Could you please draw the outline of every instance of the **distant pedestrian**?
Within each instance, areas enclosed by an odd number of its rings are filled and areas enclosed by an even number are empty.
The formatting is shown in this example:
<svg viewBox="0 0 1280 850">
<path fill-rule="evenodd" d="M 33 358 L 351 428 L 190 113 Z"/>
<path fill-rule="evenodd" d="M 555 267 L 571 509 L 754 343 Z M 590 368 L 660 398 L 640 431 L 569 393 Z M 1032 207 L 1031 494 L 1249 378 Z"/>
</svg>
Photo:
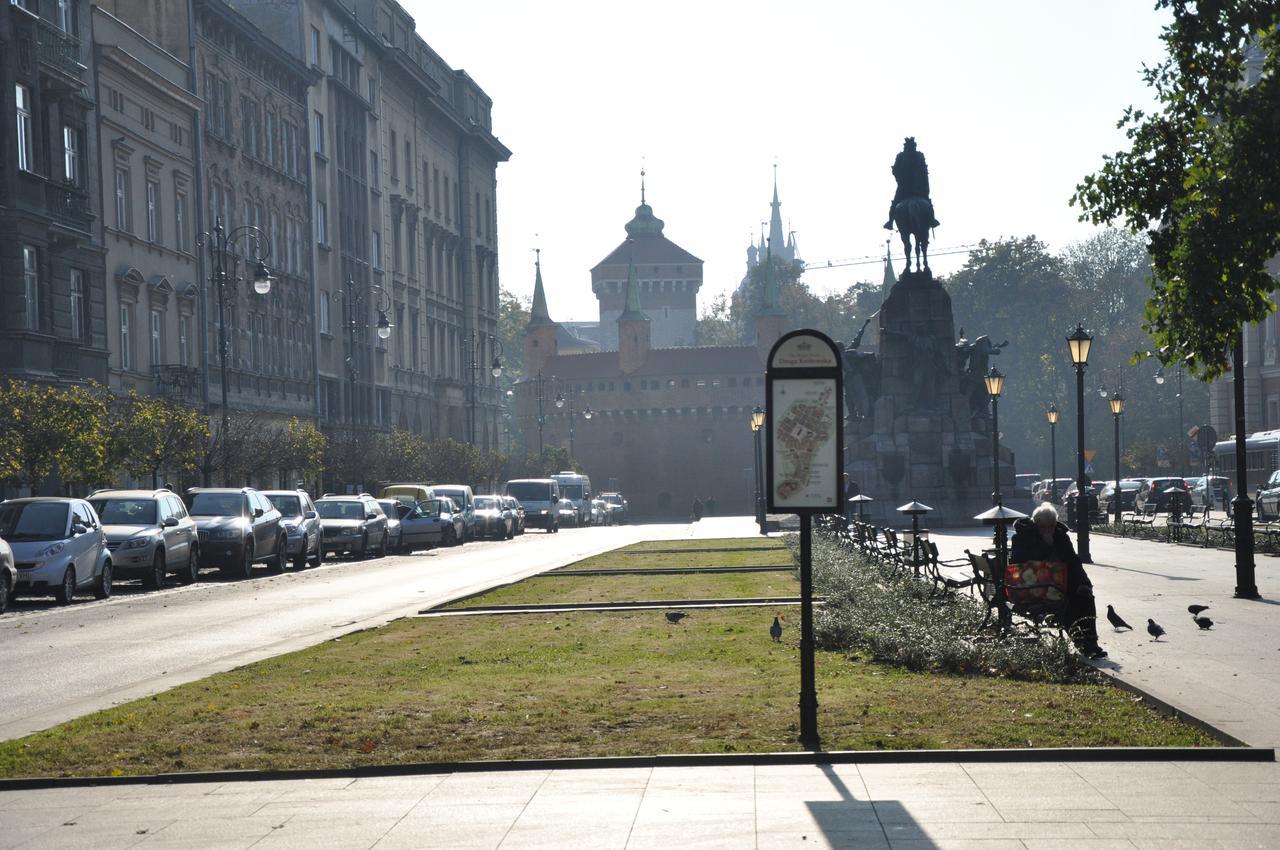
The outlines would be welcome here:
<svg viewBox="0 0 1280 850">
<path fill-rule="evenodd" d="M 704 511 L 703 503 L 699 497 L 695 496 L 692 505 L 692 521 L 697 522 L 703 517 Z"/>
<path fill-rule="evenodd" d="M 709 496 L 706 502 L 706 516 L 716 516 L 716 500 L 713 496 Z"/>
</svg>

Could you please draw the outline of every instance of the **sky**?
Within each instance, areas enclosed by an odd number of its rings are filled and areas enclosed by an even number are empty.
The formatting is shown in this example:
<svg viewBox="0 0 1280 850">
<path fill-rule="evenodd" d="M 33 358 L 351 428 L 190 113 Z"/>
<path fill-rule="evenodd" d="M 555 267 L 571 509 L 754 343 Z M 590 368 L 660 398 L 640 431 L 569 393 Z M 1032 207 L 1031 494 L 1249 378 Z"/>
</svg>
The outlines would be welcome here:
<svg viewBox="0 0 1280 850">
<path fill-rule="evenodd" d="M 421 34 L 452 67 L 464 69 L 493 97 L 493 131 L 514 153 L 497 171 L 500 285 L 524 298 L 532 294 L 534 247 L 539 247 L 551 316 L 560 321 L 597 319 L 589 270 L 621 242 L 639 199 L 640 169 L 647 171 L 647 200 L 666 225 L 664 235 L 705 261 L 700 310 L 743 278 L 748 243 L 769 215 L 775 163 L 784 228 L 794 230 L 810 286 L 821 293 L 882 277 L 881 263 L 841 266 L 842 261 L 883 255 L 888 234 L 882 227 L 895 186 L 889 169 L 906 136 L 914 136 L 928 160 L 936 218 L 934 273 L 949 274 L 964 264 L 965 252 L 943 253 L 981 240 L 1035 234 L 1056 250 L 1093 232 L 1068 201 L 1081 177 L 1100 168 L 1103 155 L 1125 147 L 1116 123 L 1127 105 L 1150 103 L 1140 68 L 1161 59 L 1160 29 L 1165 17 L 1147 0 L 913 2 L 705 0 L 651 0 L 640 5 L 571 0 L 474 0 L 462 3 L 402 0 Z M 901 242 L 893 235 L 894 265 L 902 267 Z"/>
</svg>

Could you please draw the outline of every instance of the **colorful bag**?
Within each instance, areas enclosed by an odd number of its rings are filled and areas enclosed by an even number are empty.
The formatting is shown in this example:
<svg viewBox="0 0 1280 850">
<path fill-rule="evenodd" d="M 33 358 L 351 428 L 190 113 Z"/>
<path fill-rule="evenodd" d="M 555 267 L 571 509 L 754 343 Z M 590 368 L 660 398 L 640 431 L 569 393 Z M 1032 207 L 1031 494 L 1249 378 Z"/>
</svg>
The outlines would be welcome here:
<svg viewBox="0 0 1280 850">
<path fill-rule="evenodd" d="M 1047 601 L 1060 601 L 1066 598 L 1068 575 L 1068 565 L 1060 561 L 1027 561 L 1021 564 L 1008 564 L 1006 569 L 1005 588 L 1007 598 L 1014 604 Z"/>
</svg>

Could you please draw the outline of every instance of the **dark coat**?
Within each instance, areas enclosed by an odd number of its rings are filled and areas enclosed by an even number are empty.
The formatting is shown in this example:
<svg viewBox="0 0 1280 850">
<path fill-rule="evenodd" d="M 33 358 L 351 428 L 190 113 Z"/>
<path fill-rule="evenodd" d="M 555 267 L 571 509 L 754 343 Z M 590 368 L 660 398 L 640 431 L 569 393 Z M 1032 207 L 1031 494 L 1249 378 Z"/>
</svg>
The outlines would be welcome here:
<svg viewBox="0 0 1280 850">
<path fill-rule="evenodd" d="M 1076 587 L 1092 585 L 1073 546 L 1066 526 L 1059 521 L 1056 526 L 1052 544 L 1046 543 L 1032 519 L 1026 517 L 1015 521 L 1011 549 L 1009 559 L 1011 563 L 1020 564 L 1028 560 L 1043 561 L 1060 561 L 1068 565 L 1069 592 L 1074 592 Z"/>
</svg>

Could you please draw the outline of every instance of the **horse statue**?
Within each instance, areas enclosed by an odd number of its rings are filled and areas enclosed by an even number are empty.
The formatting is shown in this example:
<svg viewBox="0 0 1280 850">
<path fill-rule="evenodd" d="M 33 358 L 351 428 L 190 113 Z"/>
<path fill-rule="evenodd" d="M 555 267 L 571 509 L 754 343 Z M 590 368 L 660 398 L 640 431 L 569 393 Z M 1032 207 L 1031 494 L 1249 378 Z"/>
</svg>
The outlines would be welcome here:
<svg viewBox="0 0 1280 850">
<path fill-rule="evenodd" d="M 906 261 L 904 273 L 912 271 L 912 251 L 911 238 L 915 238 L 915 271 L 929 271 L 928 256 L 929 234 L 934 217 L 932 204 L 929 199 L 920 197 L 908 197 L 896 203 L 893 208 L 893 221 L 901 237 Z"/>
</svg>

